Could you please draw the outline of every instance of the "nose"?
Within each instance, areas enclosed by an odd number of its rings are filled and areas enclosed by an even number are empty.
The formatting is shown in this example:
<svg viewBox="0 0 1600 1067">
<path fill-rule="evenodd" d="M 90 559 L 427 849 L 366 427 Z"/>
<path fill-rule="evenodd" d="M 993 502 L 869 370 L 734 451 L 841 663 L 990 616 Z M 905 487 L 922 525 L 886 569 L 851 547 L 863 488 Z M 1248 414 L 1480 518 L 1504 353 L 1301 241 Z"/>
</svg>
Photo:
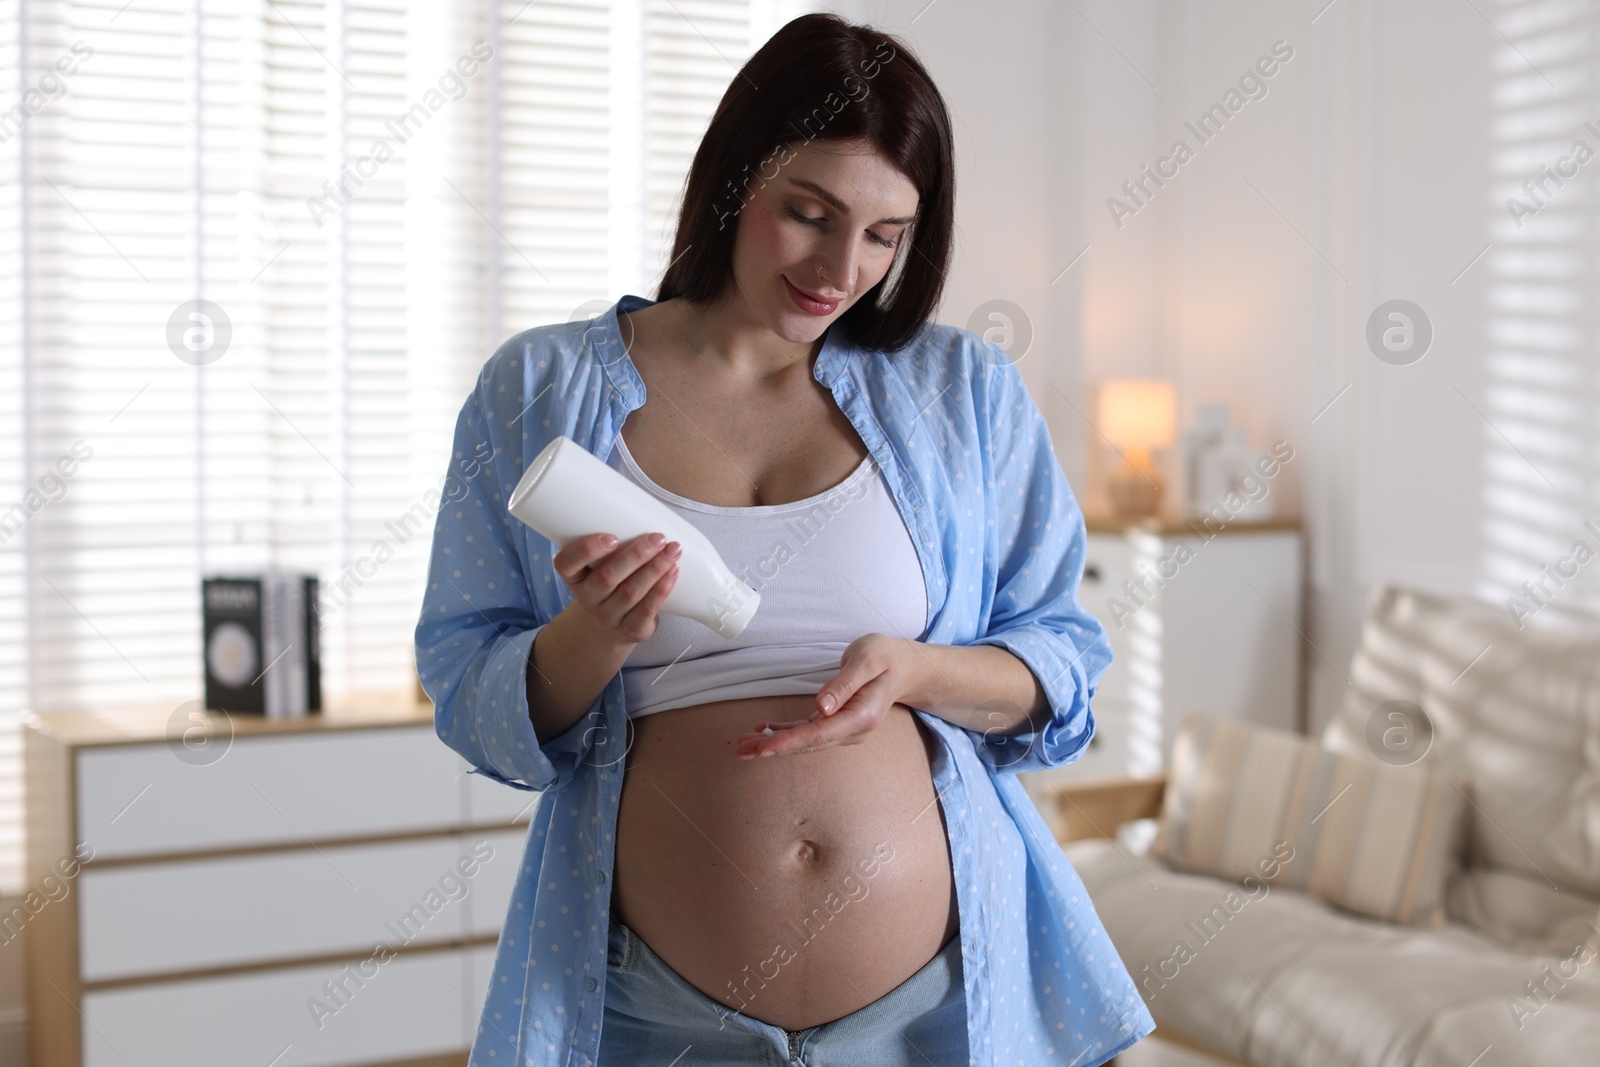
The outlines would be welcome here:
<svg viewBox="0 0 1600 1067">
<path fill-rule="evenodd" d="M 856 243 L 855 234 L 845 234 L 840 237 L 835 245 L 826 252 L 824 259 L 824 281 L 831 289 L 847 295 L 854 291 L 860 264 L 860 250 Z"/>
</svg>

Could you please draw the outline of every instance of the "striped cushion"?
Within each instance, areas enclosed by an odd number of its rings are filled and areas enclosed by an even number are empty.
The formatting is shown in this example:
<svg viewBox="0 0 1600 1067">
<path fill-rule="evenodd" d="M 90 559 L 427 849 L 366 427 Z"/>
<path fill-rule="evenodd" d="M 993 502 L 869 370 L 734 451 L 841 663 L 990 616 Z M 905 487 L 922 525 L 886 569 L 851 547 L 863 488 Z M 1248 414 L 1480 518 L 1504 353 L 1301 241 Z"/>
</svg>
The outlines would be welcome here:
<svg viewBox="0 0 1600 1067">
<path fill-rule="evenodd" d="M 1399 923 L 1436 927 L 1444 922 L 1444 888 L 1461 844 L 1466 778 L 1448 779 L 1413 766 L 1392 766 L 1367 756 L 1338 754 L 1299 734 L 1189 712 L 1176 740 L 1158 831 L 1150 850 L 1174 868 L 1236 880 L 1249 876 L 1275 887 L 1298 888 L 1350 911 Z"/>
</svg>

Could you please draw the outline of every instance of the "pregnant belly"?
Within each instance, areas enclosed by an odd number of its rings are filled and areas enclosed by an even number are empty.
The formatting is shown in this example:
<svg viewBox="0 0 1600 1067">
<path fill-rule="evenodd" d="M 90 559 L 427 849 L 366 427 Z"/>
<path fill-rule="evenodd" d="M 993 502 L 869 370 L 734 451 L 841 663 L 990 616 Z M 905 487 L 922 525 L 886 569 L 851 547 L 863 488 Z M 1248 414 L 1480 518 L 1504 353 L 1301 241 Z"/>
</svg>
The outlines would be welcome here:
<svg viewBox="0 0 1600 1067">
<path fill-rule="evenodd" d="M 792 1031 L 826 1023 L 860 1009 L 907 980 L 956 935 L 958 914 L 943 812 L 932 785 L 931 760 L 938 741 L 906 705 L 895 704 L 862 744 L 749 760 L 735 759 L 736 738 L 762 720 L 793 721 L 807 718 L 815 706 L 808 695 L 731 700 L 661 712 L 634 720 L 619 810 L 612 905 L 615 915 L 687 982 L 731 1010 Z"/>
</svg>

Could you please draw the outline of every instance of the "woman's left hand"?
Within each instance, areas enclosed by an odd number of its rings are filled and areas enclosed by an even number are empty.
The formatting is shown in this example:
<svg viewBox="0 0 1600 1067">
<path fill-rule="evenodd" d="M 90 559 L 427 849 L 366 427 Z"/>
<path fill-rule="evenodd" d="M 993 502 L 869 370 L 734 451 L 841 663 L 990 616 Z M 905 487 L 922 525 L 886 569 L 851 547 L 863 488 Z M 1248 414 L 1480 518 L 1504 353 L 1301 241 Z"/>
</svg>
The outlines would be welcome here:
<svg viewBox="0 0 1600 1067">
<path fill-rule="evenodd" d="M 874 632 L 855 640 L 844 650 L 839 671 L 816 693 L 816 709 L 808 719 L 790 722 L 768 721 L 757 722 L 755 731 L 739 736 L 735 754 L 740 758 L 808 752 L 835 745 L 859 744 L 876 728 L 899 698 L 909 690 L 911 671 L 909 641 Z M 762 733 L 762 727 L 771 727 L 773 734 Z"/>
</svg>

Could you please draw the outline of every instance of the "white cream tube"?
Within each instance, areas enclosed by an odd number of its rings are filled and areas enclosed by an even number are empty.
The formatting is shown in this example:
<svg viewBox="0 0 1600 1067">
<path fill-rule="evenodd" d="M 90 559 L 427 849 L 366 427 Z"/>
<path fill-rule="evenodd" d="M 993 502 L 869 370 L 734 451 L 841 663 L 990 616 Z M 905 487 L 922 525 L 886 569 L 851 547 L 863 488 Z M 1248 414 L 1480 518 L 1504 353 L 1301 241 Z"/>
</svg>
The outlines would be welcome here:
<svg viewBox="0 0 1600 1067">
<path fill-rule="evenodd" d="M 619 543 L 656 530 L 681 544 L 678 577 L 661 610 L 699 621 L 725 638 L 738 637 L 755 613 L 761 597 L 732 573 L 714 546 L 698 528 L 564 434 L 551 442 L 529 464 L 510 497 L 509 512 L 561 547 L 588 534 L 607 532 L 619 537 Z"/>
</svg>

